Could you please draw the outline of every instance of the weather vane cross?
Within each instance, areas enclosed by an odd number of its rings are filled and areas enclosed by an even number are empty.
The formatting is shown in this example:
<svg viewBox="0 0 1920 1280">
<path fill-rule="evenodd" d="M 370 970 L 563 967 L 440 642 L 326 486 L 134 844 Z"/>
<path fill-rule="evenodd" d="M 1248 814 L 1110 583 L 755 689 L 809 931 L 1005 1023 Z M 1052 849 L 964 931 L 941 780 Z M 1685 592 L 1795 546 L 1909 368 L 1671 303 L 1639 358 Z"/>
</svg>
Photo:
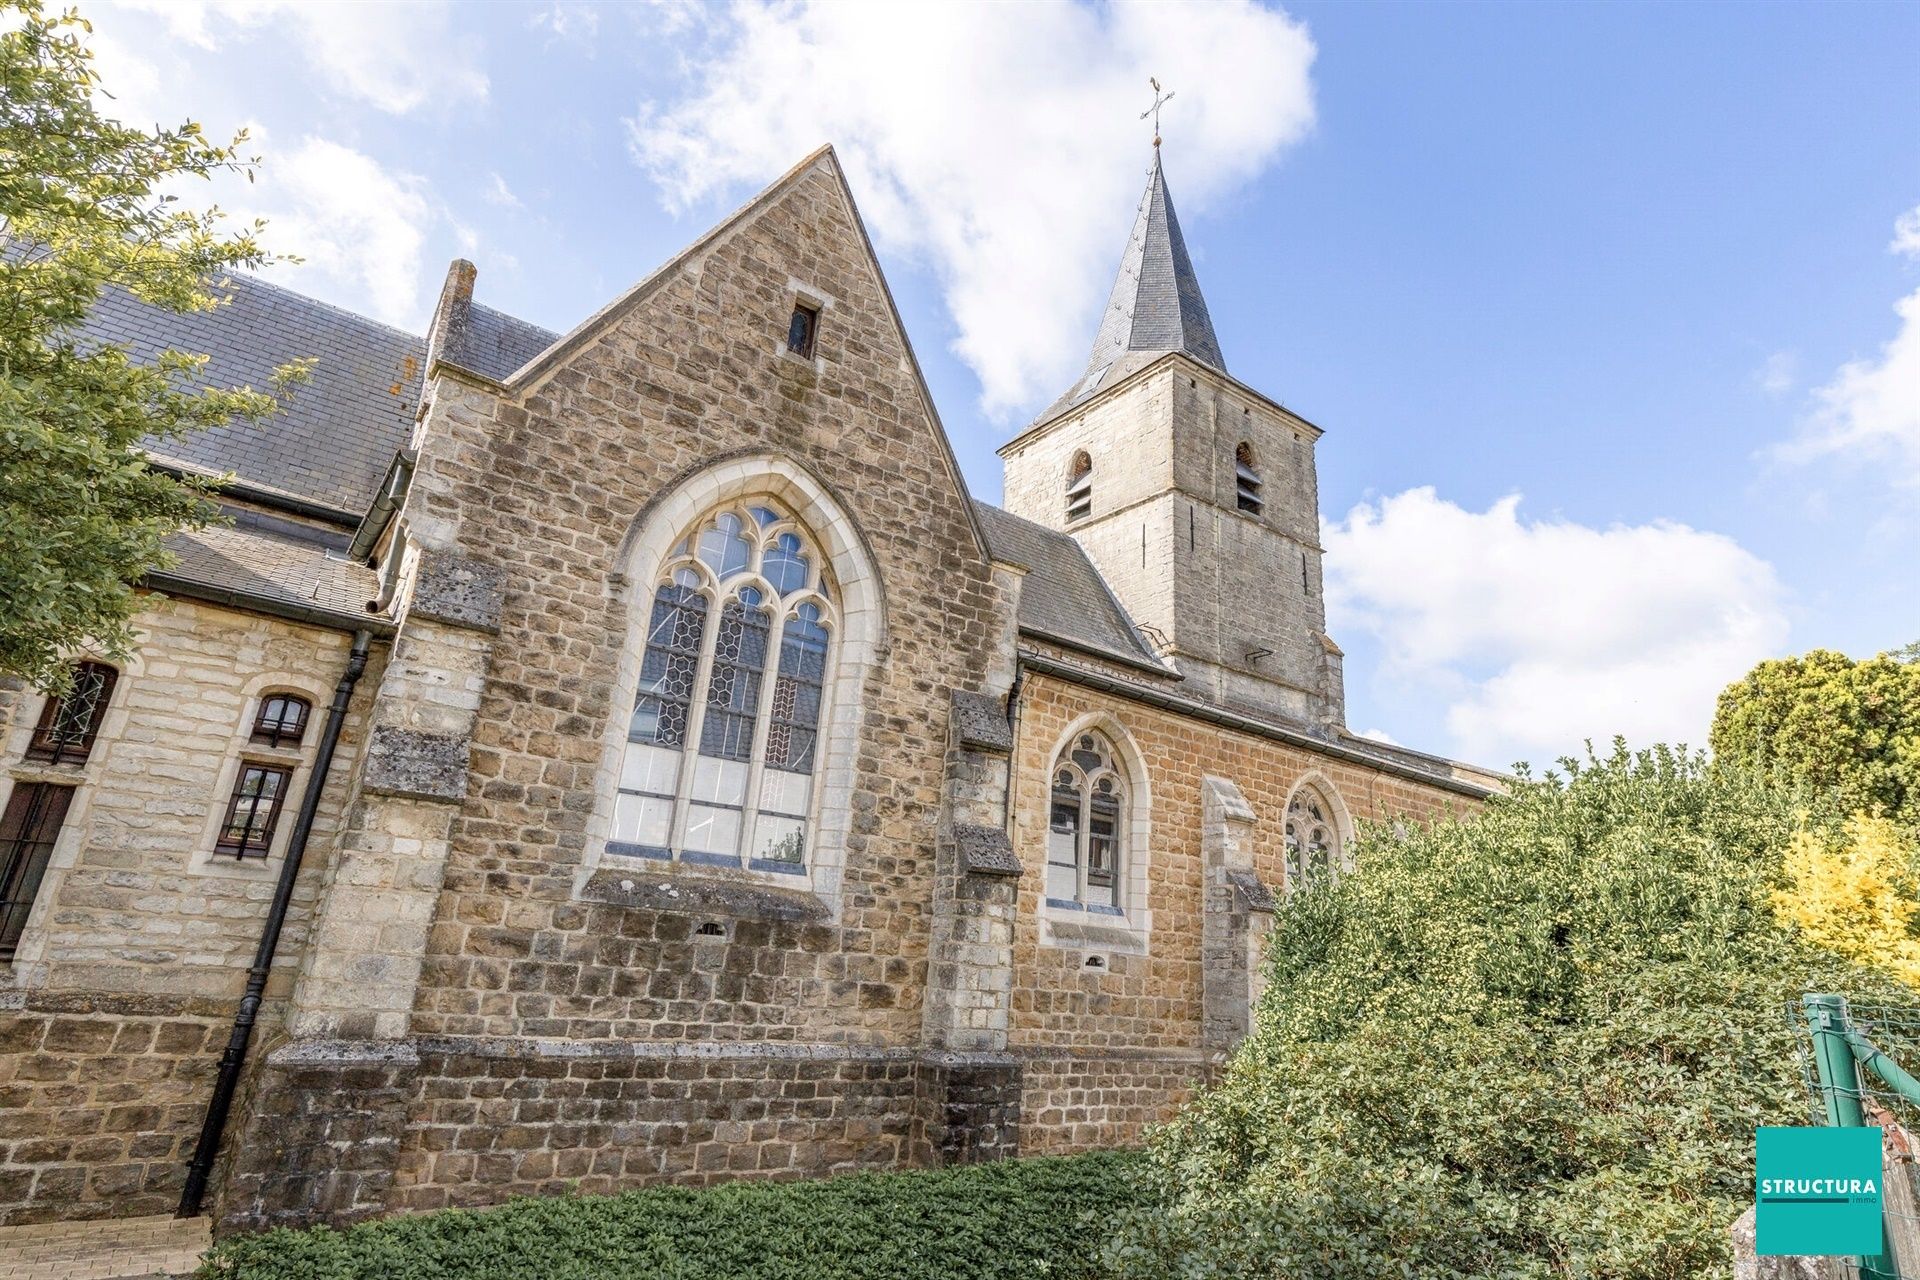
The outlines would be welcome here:
<svg viewBox="0 0 1920 1280">
<path fill-rule="evenodd" d="M 1157 149 L 1161 144 L 1159 116 L 1162 106 L 1174 96 L 1173 92 L 1162 93 L 1160 84 L 1156 77 L 1150 77 L 1150 83 L 1155 95 L 1153 103 L 1147 111 L 1142 112 L 1140 118 L 1144 120 L 1151 116 L 1154 130 L 1153 145 Z"/>
</svg>

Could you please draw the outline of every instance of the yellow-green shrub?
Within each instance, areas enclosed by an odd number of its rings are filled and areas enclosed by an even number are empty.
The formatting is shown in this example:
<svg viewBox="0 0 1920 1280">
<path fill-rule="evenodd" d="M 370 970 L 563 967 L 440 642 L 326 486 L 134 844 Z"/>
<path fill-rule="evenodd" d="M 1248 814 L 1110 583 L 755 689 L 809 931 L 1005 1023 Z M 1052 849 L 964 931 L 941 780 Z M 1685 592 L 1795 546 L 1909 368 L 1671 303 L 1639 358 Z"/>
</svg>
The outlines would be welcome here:
<svg viewBox="0 0 1920 1280">
<path fill-rule="evenodd" d="M 1814 945 L 1860 963 L 1884 969 L 1908 985 L 1920 989 L 1920 845 L 1911 830 L 1880 814 L 1855 814 L 1836 832 L 1804 823 L 1789 842 L 1785 857 L 1786 885 L 1771 896 L 1776 912 Z"/>
</svg>

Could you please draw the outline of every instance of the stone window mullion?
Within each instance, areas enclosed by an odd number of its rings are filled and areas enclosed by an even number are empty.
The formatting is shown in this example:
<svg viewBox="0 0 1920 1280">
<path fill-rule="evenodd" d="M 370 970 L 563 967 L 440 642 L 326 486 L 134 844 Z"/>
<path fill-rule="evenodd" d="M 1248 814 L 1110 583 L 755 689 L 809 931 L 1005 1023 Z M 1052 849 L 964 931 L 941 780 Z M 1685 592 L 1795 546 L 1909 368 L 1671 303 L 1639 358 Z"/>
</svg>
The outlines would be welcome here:
<svg viewBox="0 0 1920 1280">
<path fill-rule="evenodd" d="M 1078 793 L 1079 805 L 1079 820 L 1076 835 L 1076 900 L 1084 905 L 1088 899 L 1088 877 L 1090 846 L 1090 831 L 1092 786 L 1090 779 L 1082 776 Z"/>
<path fill-rule="evenodd" d="M 703 628 L 700 656 L 693 681 L 688 710 L 686 739 L 682 749 L 682 762 L 676 782 L 672 822 L 669 837 L 669 849 L 677 855 L 684 846 L 695 767 L 703 732 L 718 637 L 721 630 L 720 617 L 724 605 L 722 592 L 703 592 L 713 624 Z"/>
<path fill-rule="evenodd" d="M 744 863 L 754 858 L 756 830 L 759 818 L 767 744 L 770 733 L 774 698 L 779 682 L 779 655 L 789 616 L 783 613 L 770 628 L 755 714 L 756 718 L 748 765 L 747 789 L 742 821 L 741 854 Z"/>
</svg>

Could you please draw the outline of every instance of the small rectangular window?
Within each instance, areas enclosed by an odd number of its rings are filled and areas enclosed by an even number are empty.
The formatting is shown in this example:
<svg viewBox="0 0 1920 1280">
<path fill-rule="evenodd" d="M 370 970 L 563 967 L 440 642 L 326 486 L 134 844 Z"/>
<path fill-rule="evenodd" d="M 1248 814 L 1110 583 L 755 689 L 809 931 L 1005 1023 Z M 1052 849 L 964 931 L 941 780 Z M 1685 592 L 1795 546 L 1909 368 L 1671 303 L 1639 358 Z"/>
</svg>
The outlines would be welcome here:
<svg viewBox="0 0 1920 1280">
<path fill-rule="evenodd" d="M 276 825 L 290 781 L 291 771 L 283 767 L 243 763 L 216 842 L 217 851 L 241 858 L 265 858 L 268 854 Z"/>
<path fill-rule="evenodd" d="M 43 707 L 26 752 L 28 758 L 53 763 L 84 763 L 90 754 L 109 703 L 117 678 L 115 669 L 100 663 L 82 662 L 75 668 L 71 687 L 65 696 L 48 699 Z"/>
<path fill-rule="evenodd" d="M 788 352 L 803 358 L 812 359 L 820 314 L 819 309 L 802 302 L 795 305 L 790 321 L 786 344 Z"/>
<path fill-rule="evenodd" d="M 303 698 L 286 694 L 275 694 L 264 697 L 261 701 L 251 738 L 253 742 L 276 748 L 297 747 L 302 740 L 311 705 Z"/>
</svg>

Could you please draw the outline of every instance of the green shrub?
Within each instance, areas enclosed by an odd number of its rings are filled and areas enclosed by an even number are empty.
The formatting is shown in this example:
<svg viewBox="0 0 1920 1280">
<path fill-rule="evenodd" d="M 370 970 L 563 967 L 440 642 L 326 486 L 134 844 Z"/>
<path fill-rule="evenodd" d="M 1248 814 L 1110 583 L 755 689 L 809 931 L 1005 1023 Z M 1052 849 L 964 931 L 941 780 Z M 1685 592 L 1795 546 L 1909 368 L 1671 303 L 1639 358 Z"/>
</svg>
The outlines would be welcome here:
<svg viewBox="0 0 1920 1280">
<path fill-rule="evenodd" d="M 1619 747 L 1610 759 L 1566 764 L 1567 777 L 1523 782 L 1479 816 L 1406 833 L 1367 832 L 1353 874 L 1289 898 L 1277 916 L 1255 1028 L 1217 1088 L 1203 1094 L 1155 1139 L 1148 1176 L 1167 1208 L 1133 1211 L 1107 1261 L 1113 1275 L 1138 1277 L 1673 1277 L 1713 1273 L 1730 1265 L 1727 1229 L 1751 1198 L 1753 1128 L 1806 1120 L 1808 1102 L 1786 1005 L 1809 986 L 1899 999 L 1892 983 L 1813 950 L 1778 923 L 1767 906 L 1794 823 L 1794 798 L 1747 775 L 1661 750 L 1632 756 Z"/>
<path fill-rule="evenodd" d="M 930 1171 L 855 1175 L 814 1182 L 738 1182 L 706 1190 L 660 1187 L 605 1197 L 525 1199 L 484 1211 L 451 1210 L 364 1224 L 345 1229 L 276 1230 L 217 1243 L 198 1273 L 201 1280 L 694 1280 L 997 1280 L 1003 1276 L 1085 1280 L 1095 1275 L 1094 1244 L 1121 1210 L 1142 1203 L 1136 1153 L 1105 1152 Z"/>
</svg>

